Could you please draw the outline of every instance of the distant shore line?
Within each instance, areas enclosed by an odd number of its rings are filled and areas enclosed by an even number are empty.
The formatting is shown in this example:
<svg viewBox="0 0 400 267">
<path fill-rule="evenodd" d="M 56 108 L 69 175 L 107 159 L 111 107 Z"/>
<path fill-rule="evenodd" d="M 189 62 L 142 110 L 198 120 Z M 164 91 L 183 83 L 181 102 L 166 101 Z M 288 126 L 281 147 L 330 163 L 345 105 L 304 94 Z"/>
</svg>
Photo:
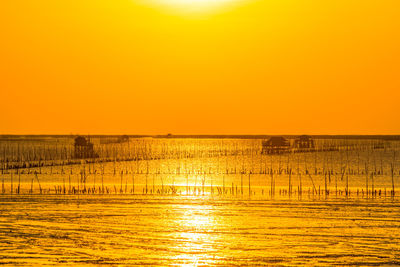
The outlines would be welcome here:
<svg viewBox="0 0 400 267">
<path fill-rule="evenodd" d="M 298 137 L 299 135 L 288 134 L 276 135 L 178 135 L 171 134 L 159 135 L 134 135 L 126 134 L 130 138 L 151 138 L 188 139 L 267 139 L 274 136 L 281 136 L 286 138 L 291 139 Z M 348 139 L 377 140 L 400 141 L 400 135 L 308 135 L 316 139 Z M 16 138 L 67 138 L 76 136 L 75 134 L 65 135 L 50 135 L 40 134 L 36 135 L 32 134 L 25 135 L 11 134 L 4 134 L 0 136 L 0 140 L 4 140 Z M 93 138 L 102 138 L 119 137 L 124 135 L 101 135 L 95 134 L 93 135 L 82 135 L 85 136 L 89 136 Z"/>
</svg>

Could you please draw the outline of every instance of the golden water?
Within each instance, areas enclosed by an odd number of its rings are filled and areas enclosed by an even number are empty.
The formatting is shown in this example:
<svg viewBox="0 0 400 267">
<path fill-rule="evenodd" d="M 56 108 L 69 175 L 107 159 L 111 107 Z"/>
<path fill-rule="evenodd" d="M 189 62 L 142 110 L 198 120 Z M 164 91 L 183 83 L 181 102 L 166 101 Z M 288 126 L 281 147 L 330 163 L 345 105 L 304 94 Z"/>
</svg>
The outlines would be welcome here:
<svg viewBox="0 0 400 267">
<path fill-rule="evenodd" d="M 369 150 L 365 149 L 279 155 L 260 155 L 261 140 L 198 140 L 194 139 L 174 140 L 132 140 L 126 144 L 96 145 L 102 156 L 94 161 L 82 161 L 77 164 L 58 164 L 71 159 L 67 150 L 70 140 L 59 142 L 51 139 L 44 142 L 0 142 L 2 168 L 12 163 L 41 161 L 54 166 L 2 170 L 0 200 L 0 264 L 21 265 L 52 265 L 56 264 L 75 265 L 107 264 L 116 265 L 173 265 L 178 266 L 225 265 L 365 265 L 400 264 L 400 229 L 399 169 L 398 144 L 394 142 L 384 148 Z M 289 180 L 288 168 L 292 170 L 291 180 L 294 194 L 288 196 Z M 90 193 L 83 191 L 73 194 L 70 189 L 97 188 Z M 376 189 L 379 194 L 362 194 L 368 180 L 368 190 Z M 391 196 L 392 182 L 391 169 L 392 165 L 396 197 Z M 107 188 L 109 193 L 101 194 L 101 187 Z M 301 183 L 303 196 L 297 193 Z M 344 194 L 347 185 L 352 194 Z M 19 183 L 21 188 L 20 193 L 15 192 Z M 330 194 L 324 194 L 325 184 Z M 177 188 L 176 194 L 172 194 L 172 188 Z M 328 170 L 332 175 L 325 175 Z"/>
<path fill-rule="evenodd" d="M 400 206 L 398 200 L 387 199 L 373 200 L 259 200 L 199 197 L 169 196 L 165 197 L 143 196 L 27 196 L 10 199 L 5 197 L 0 199 L 0 263 L 20 265 L 86 264 L 145 265 L 198 265 L 245 265 L 268 264 L 290 265 L 379 264 L 400 264 Z"/>
</svg>

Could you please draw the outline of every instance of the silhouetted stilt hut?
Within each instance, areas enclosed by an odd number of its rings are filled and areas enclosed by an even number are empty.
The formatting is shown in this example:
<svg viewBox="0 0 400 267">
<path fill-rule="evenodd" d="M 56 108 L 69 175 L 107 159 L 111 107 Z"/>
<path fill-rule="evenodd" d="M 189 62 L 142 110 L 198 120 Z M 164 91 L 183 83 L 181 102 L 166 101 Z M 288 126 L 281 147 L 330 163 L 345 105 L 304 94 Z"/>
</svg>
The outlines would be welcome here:
<svg viewBox="0 0 400 267">
<path fill-rule="evenodd" d="M 290 147 L 290 142 L 286 139 L 283 137 L 271 137 L 269 140 L 265 141 L 262 142 L 262 154 L 279 154 L 284 153 L 289 151 Z"/>
<path fill-rule="evenodd" d="M 95 154 L 93 142 L 92 144 L 90 141 L 90 140 L 82 136 L 79 136 L 75 138 L 74 148 L 75 148 L 74 154 L 75 158 L 79 159 L 90 158 L 97 158 L 98 156 L 96 152 Z"/>
<path fill-rule="evenodd" d="M 306 149 L 314 149 L 315 147 L 315 143 L 312 137 L 307 135 L 301 135 L 295 140 L 294 145 L 296 149 L 301 149 L 299 150 Z"/>
</svg>

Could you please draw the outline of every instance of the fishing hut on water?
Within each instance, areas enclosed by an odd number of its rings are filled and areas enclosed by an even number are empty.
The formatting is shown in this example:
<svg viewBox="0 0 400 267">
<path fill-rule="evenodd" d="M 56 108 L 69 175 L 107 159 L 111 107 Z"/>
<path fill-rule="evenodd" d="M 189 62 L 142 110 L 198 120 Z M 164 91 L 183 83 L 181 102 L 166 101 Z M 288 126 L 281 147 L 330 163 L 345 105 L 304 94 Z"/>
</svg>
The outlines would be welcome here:
<svg viewBox="0 0 400 267">
<path fill-rule="evenodd" d="M 74 157 L 77 159 L 92 158 L 96 158 L 99 156 L 98 155 L 94 150 L 94 146 L 92 142 L 91 143 L 89 137 L 87 140 L 86 138 L 82 136 L 79 136 L 75 138 L 74 149 Z"/>
<path fill-rule="evenodd" d="M 311 150 L 315 149 L 315 144 L 314 140 L 311 136 L 307 135 L 301 135 L 294 141 L 294 145 L 295 149 L 300 150 Z"/>
<path fill-rule="evenodd" d="M 280 154 L 284 153 L 289 152 L 290 147 L 290 143 L 286 138 L 278 136 L 274 137 L 271 137 L 271 138 L 267 140 L 262 142 L 262 154 Z"/>
</svg>

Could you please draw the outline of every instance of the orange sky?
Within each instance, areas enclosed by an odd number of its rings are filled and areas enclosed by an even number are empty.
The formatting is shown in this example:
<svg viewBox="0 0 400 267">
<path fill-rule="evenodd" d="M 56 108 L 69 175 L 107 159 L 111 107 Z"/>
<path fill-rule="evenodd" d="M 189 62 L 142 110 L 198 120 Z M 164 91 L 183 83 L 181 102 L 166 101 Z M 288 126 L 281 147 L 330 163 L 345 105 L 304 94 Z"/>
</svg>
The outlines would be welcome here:
<svg viewBox="0 0 400 267">
<path fill-rule="evenodd" d="M 181 5 L 167 0 L 35 0 L 1 0 L 0 5 L 0 87 L 2 99 L 0 106 L 0 134 L 164 134 L 169 132 L 179 134 L 400 134 L 400 0 L 238 0 L 211 7 L 206 4 Z"/>
</svg>

